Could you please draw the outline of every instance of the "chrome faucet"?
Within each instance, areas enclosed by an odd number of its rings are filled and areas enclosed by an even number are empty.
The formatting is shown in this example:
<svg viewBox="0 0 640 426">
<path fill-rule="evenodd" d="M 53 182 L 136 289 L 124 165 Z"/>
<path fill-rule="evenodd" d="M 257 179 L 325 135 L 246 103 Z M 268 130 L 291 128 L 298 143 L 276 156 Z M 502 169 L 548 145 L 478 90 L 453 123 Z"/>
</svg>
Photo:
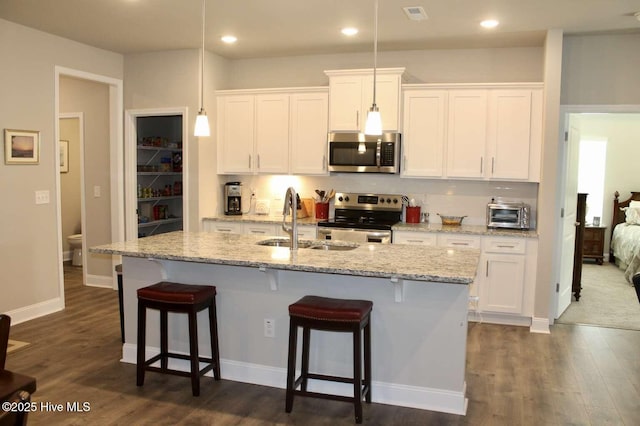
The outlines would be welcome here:
<svg viewBox="0 0 640 426">
<path fill-rule="evenodd" d="M 284 201 L 283 214 L 283 218 L 282 229 L 289 235 L 290 243 L 290 250 L 298 250 L 298 240 L 297 217 L 297 195 L 295 190 L 293 187 L 289 187 L 286 192 Z M 289 213 L 291 216 L 291 227 L 287 226 L 286 222 L 286 218 Z"/>
</svg>

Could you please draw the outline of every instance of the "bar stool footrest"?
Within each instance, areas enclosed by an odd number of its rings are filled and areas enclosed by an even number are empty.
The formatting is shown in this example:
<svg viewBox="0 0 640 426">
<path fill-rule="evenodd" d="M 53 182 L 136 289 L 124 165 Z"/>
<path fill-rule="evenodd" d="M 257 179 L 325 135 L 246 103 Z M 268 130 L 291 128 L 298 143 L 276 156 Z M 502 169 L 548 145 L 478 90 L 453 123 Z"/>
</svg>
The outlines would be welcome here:
<svg viewBox="0 0 640 426">
<path fill-rule="evenodd" d="M 191 372 L 153 366 L 151 365 L 166 358 L 166 359 L 170 358 L 186 360 L 190 361 L 191 358 L 187 355 L 174 353 L 165 353 L 167 354 L 160 353 L 146 360 L 144 364 L 144 368 L 146 371 L 157 372 L 187 377 L 191 377 Z M 212 358 L 202 357 L 198 357 L 198 362 L 207 363 L 207 365 L 198 371 L 198 374 L 202 376 L 215 368 L 215 363 Z"/>
</svg>

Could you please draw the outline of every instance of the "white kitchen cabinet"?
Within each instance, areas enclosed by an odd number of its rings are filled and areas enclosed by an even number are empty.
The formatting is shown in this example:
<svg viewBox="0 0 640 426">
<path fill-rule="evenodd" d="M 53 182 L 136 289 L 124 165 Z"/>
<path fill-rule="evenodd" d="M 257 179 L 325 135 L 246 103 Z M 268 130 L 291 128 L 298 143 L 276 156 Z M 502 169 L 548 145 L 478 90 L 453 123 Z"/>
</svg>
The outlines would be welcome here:
<svg viewBox="0 0 640 426">
<path fill-rule="evenodd" d="M 253 169 L 254 155 L 255 96 L 242 94 L 241 95 L 221 96 L 217 97 L 217 121 L 218 159 L 217 163 L 218 173 L 241 174 L 251 173 Z"/>
<path fill-rule="evenodd" d="M 274 219 L 274 222 L 253 222 L 249 220 L 235 221 L 223 220 L 219 220 L 211 218 L 203 219 L 203 232 L 218 232 L 240 234 L 262 235 L 266 237 L 287 236 L 287 234 L 282 230 L 282 226 L 278 219 Z M 298 225 L 298 231 L 299 239 L 316 239 L 317 229 L 316 225 Z"/>
<path fill-rule="evenodd" d="M 486 237 L 483 242 L 480 264 L 481 273 L 479 279 L 479 305 L 481 311 L 522 315 L 523 310 L 525 283 L 526 244 L 525 240 L 492 238 Z"/>
<path fill-rule="evenodd" d="M 264 223 L 252 223 L 246 222 L 242 224 L 243 234 L 259 235 L 270 236 L 278 236 L 281 228 L 278 224 Z"/>
<path fill-rule="evenodd" d="M 518 84 L 500 85 L 470 84 L 448 85 L 418 85 L 405 85 L 403 96 L 403 177 L 436 177 L 484 180 L 502 180 L 539 182 L 542 133 L 542 90 L 539 84 Z"/>
<path fill-rule="evenodd" d="M 298 233 L 299 239 L 307 239 L 312 240 L 317 239 L 317 227 L 313 225 L 299 225 L 298 228 Z M 283 233 L 283 231 L 281 231 L 281 236 Z"/>
<path fill-rule="evenodd" d="M 290 170 L 291 174 L 320 175 L 328 173 L 327 162 L 328 105 L 328 92 L 324 90 L 311 93 L 299 93 L 291 95 L 290 100 L 291 109 L 290 124 Z"/>
<path fill-rule="evenodd" d="M 218 174 L 285 174 L 289 173 L 308 174 L 326 174 L 326 145 L 328 105 L 327 88 L 303 88 L 301 89 L 268 89 L 229 91 L 221 91 L 217 93 L 218 116 Z"/>
<path fill-rule="evenodd" d="M 394 244 L 410 244 L 432 246 L 437 246 L 437 234 L 435 233 L 424 232 L 406 231 L 393 231 L 392 235 Z"/>
<path fill-rule="evenodd" d="M 289 160 L 289 94 L 264 94 L 255 96 L 255 161 L 253 165 L 253 171 L 260 173 L 288 173 Z"/>
<path fill-rule="evenodd" d="M 437 233 L 437 245 L 441 247 L 462 248 L 480 248 L 481 242 L 481 237 L 477 236 L 461 234 L 451 233 Z"/>
<path fill-rule="evenodd" d="M 357 70 L 336 70 L 324 71 L 329 78 L 329 131 L 363 132 L 368 112 L 373 102 L 373 69 L 361 69 Z M 403 68 L 376 69 L 376 103 L 381 114 L 383 131 L 398 131 L 400 122 L 400 99 Z"/>
<path fill-rule="evenodd" d="M 403 152 L 402 165 L 402 176 L 428 177 L 442 177 L 444 172 L 444 158 L 446 126 L 448 92 L 444 90 L 405 90 L 403 94 L 403 132 L 402 148 Z"/>
<path fill-rule="evenodd" d="M 487 116 L 487 90 L 451 90 L 449 94 L 448 113 L 447 158 L 447 176 L 463 178 L 483 178 L 485 171 L 485 163 Z"/>
</svg>

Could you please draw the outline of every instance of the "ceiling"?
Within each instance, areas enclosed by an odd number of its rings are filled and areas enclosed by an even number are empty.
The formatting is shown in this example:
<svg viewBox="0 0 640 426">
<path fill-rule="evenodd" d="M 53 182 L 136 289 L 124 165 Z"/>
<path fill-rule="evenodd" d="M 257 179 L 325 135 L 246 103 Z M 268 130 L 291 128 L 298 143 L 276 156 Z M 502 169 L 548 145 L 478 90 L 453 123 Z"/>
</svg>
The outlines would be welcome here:
<svg viewBox="0 0 640 426">
<path fill-rule="evenodd" d="M 379 0 L 379 50 L 398 50 L 455 48 L 542 46 L 546 29 L 561 29 L 567 34 L 613 32 L 640 32 L 640 21 L 633 15 L 640 10 L 640 0 Z M 372 50 L 374 13 L 373 0 L 206 0 L 206 50 L 230 59 L 353 52 Z M 199 47 L 201 42 L 201 0 L 0 0 L 0 18 L 83 43 L 122 54 Z M 429 17 L 426 21 L 410 21 L 401 8 L 408 6 L 422 6 Z M 488 18 L 497 19 L 502 23 L 494 30 L 481 29 L 478 22 Z M 355 37 L 347 38 L 340 33 L 340 28 L 353 25 L 361 30 Z M 238 43 L 226 46 L 219 38 L 227 33 L 237 35 Z"/>
</svg>

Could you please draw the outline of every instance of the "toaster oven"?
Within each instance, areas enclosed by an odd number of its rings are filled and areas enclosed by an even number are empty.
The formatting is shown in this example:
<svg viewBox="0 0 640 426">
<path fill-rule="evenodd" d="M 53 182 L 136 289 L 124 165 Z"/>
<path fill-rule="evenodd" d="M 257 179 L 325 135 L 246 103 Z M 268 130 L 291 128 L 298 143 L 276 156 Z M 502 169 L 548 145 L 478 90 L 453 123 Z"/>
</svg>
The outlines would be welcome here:
<svg viewBox="0 0 640 426">
<path fill-rule="evenodd" d="M 495 202 L 493 201 L 487 205 L 487 228 L 501 228 L 527 230 L 530 229 L 530 217 L 531 209 L 529 205 L 521 202 Z"/>
</svg>

